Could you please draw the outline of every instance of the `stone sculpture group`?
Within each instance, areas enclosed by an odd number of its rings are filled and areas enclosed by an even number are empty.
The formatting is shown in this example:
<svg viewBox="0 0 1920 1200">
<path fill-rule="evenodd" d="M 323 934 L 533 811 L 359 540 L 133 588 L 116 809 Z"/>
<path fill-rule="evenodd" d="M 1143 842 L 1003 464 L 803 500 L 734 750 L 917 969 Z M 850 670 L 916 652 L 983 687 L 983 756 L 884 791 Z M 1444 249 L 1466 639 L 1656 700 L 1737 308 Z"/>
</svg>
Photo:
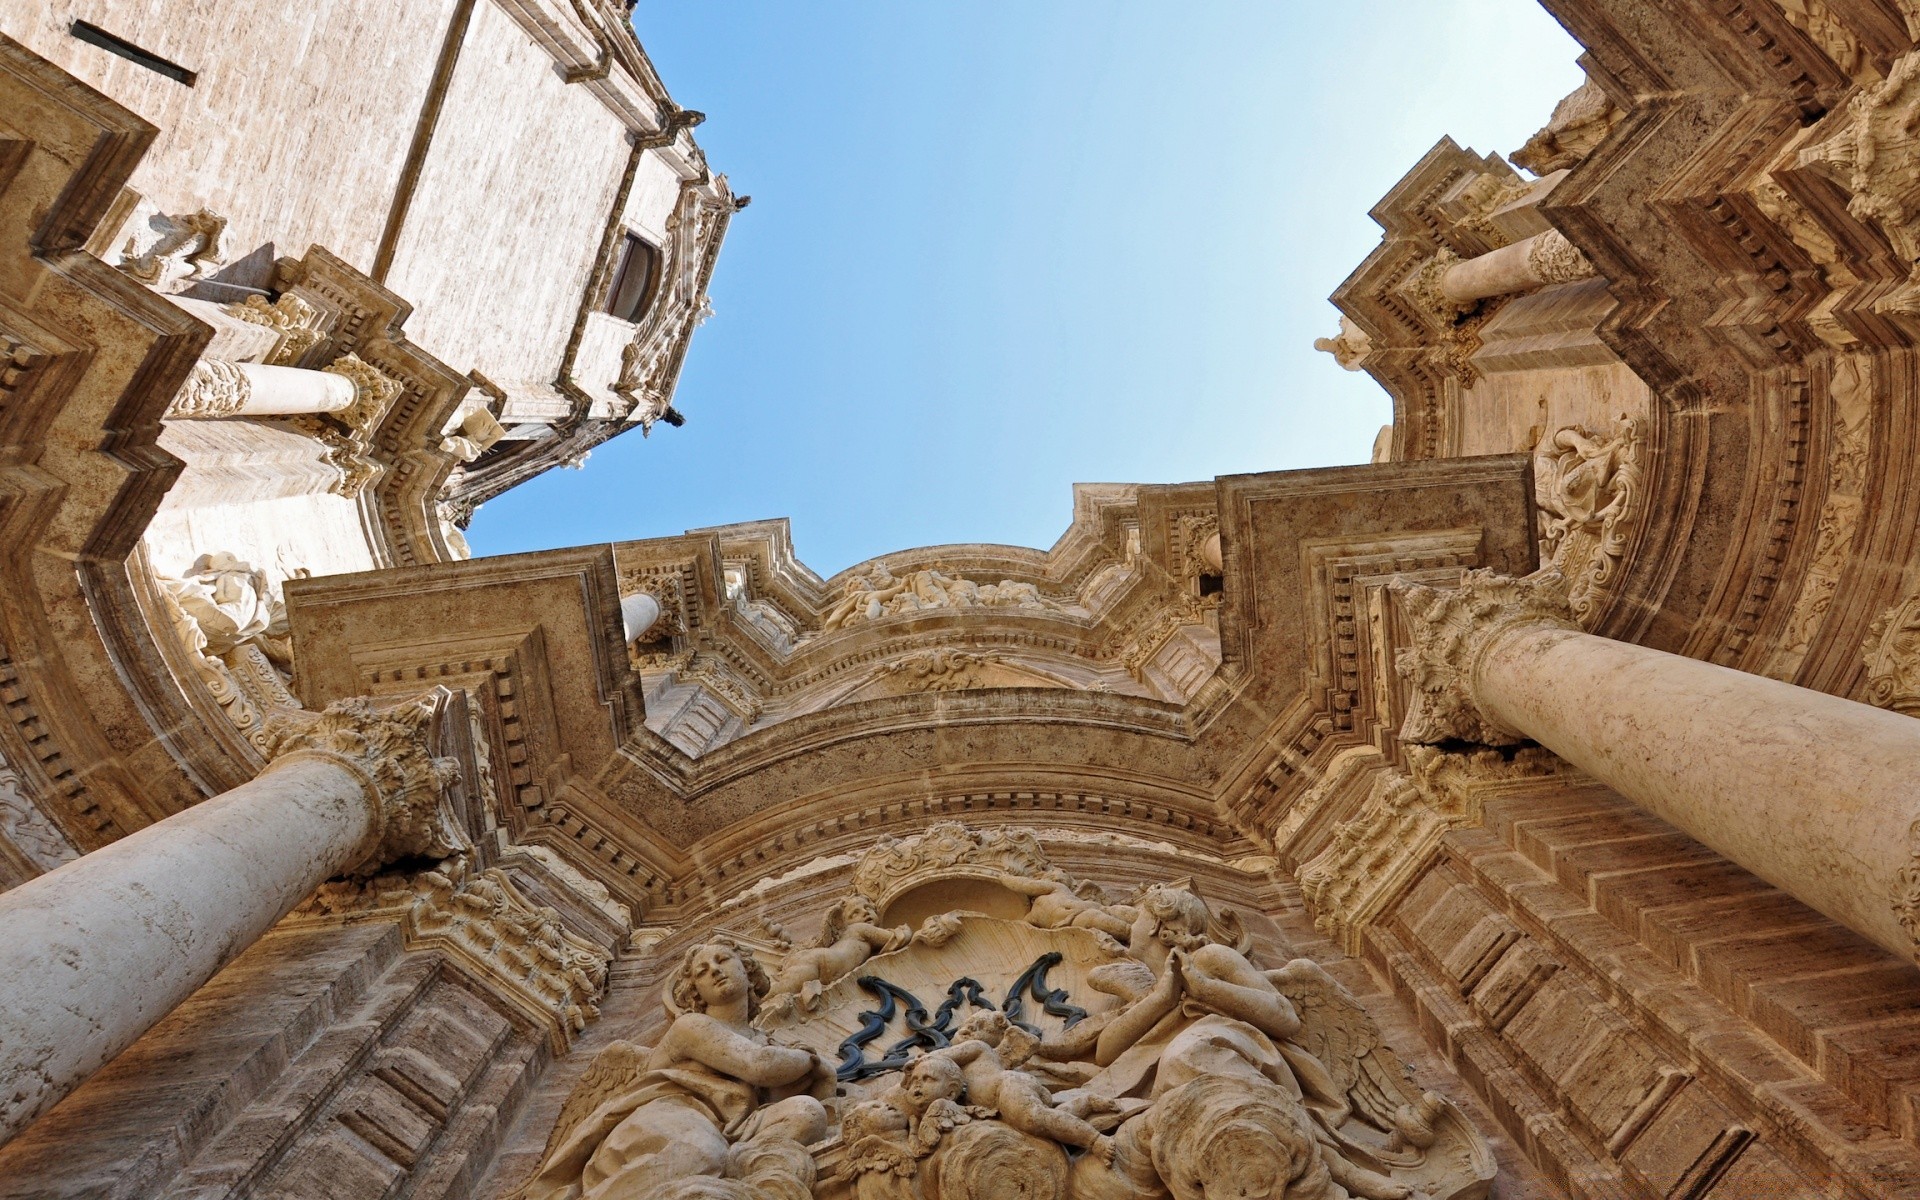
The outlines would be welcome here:
<svg viewBox="0 0 1920 1200">
<path fill-rule="evenodd" d="M 1028 903 L 1020 922 L 964 910 L 926 919 L 922 931 L 881 925 L 882 903 L 858 893 L 835 904 L 819 947 L 788 952 L 775 981 L 748 946 L 717 932 L 685 951 L 662 993 L 671 1021 L 651 1048 L 619 1041 L 600 1054 L 567 1103 L 524 1200 L 784 1200 L 816 1196 L 876 1200 L 1199 1200 L 1226 1196 L 1302 1200 L 1473 1200 L 1485 1196 L 1494 1170 L 1486 1145 L 1446 1099 L 1415 1087 L 1361 1006 L 1320 965 L 1300 957 L 1272 970 L 1255 965 L 1236 921 L 1220 919 L 1187 883 L 1151 884 L 1123 905 L 1046 863 L 1035 845 L 1005 854 L 1007 833 L 982 833 L 937 826 L 923 840 L 943 847 L 925 873 L 1002 888 Z M 907 986 L 938 987 L 940 972 L 1045 947 L 997 1006 L 977 978 L 955 979 L 936 1018 Z M 876 1062 L 864 1055 L 895 1014 L 901 998 L 910 1034 Z M 822 1053 L 874 995 L 883 1000 L 839 1046 L 839 1069 Z M 1047 981 L 1055 967 L 1080 994 L 1084 1009 Z M 790 997 L 778 1012 L 761 1008 L 767 996 Z"/>
</svg>

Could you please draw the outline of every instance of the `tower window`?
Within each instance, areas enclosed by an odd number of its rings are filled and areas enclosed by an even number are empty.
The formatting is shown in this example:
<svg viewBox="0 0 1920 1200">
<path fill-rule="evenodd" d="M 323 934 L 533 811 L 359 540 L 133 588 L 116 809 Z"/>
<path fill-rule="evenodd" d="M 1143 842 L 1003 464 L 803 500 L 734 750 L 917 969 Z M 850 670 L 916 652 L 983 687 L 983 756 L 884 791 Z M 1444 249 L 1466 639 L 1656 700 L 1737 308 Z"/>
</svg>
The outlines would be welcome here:
<svg viewBox="0 0 1920 1200">
<path fill-rule="evenodd" d="M 189 87 L 195 84 L 197 76 L 195 72 L 163 58 L 85 21 L 75 20 L 70 25 L 69 34 L 79 40 L 106 50 L 148 69 Z"/>
<path fill-rule="evenodd" d="M 623 321 L 638 323 L 648 304 L 657 270 L 658 253 L 653 247 L 636 235 L 627 232 L 624 237 L 604 311 Z"/>
</svg>

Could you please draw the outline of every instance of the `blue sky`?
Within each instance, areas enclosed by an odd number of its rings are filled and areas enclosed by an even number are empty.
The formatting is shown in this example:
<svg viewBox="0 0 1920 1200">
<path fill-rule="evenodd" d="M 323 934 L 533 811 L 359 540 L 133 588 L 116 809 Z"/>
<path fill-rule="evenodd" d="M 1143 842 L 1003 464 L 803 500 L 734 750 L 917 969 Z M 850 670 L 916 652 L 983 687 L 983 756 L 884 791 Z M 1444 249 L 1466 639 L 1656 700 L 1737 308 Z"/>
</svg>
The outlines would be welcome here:
<svg viewBox="0 0 1920 1200">
<path fill-rule="evenodd" d="M 892 549 L 957 541 L 1049 546 L 1068 524 L 1073 481 L 1182 482 L 1228 473 L 1362 462 L 1391 407 L 1383 391 L 1310 347 L 1338 321 L 1325 298 L 1379 240 L 1367 210 L 1442 134 L 1481 152 L 1514 150 L 1580 80 L 1577 45 L 1531 0 L 1384 0 L 1161 3 L 1061 0 L 861 3 L 641 0 L 635 26 L 678 102 L 709 114 L 698 134 L 712 164 L 754 203 L 733 222 L 711 289 L 716 316 L 696 333 L 676 398 L 689 423 L 604 444 L 580 471 L 555 470 L 485 505 L 468 534 L 477 555 L 675 534 L 697 526 L 788 515 L 800 557 L 823 575 Z"/>
</svg>

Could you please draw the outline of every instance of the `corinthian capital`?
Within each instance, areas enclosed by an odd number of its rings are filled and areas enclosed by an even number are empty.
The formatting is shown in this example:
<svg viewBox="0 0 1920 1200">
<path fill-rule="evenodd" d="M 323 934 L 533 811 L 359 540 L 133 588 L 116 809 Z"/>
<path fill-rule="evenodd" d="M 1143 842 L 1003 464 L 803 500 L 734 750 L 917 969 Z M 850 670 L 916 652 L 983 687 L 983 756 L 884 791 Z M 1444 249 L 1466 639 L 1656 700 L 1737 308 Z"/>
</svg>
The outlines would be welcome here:
<svg viewBox="0 0 1920 1200">
<path fill-rule="evenodd" d="M 1456 740 L 1494 746 L 1525 742 L 1525 735 L 1503 725 L 1480 709 L 1472 690 L 1479 659 L 1498 636 L 1522 626 L 1543 626 L 1579 629 L 1569 605 L 1566 582 L 1557 570 L 1549 568 L 1524 577 L 1502 576 L 1490 570 L 1465 570 L 1458 588 L 1436 588 L 1398 580 L 1391 586 L 1411 629 L 1412 643 L 1397 656 L 1396 671 L 1409 682 L 1412 696 L 1399 733 L 1402 742 L 1427 744 Z"/>
<path fill-rule="evenodd" d="M 321 712 L 295 710 L 274 715 L 266 730 L 266 752 L 275 759 L 295 754 L 320 756 L 339 762 L 359 774 L 376 809 L 376 829 L 356 873 L 369 874 L 394 861 L 409 858 L 444 858 L 467 848 L 468 842 L 447 801 L 447 789 L 459 773 L 455 760 L 433 755 L 431 736 L 434 722 L 451 695 L 442 688 L 419 697 L 383 705 L 363 696 L 336 701 Z"/>
</svg>

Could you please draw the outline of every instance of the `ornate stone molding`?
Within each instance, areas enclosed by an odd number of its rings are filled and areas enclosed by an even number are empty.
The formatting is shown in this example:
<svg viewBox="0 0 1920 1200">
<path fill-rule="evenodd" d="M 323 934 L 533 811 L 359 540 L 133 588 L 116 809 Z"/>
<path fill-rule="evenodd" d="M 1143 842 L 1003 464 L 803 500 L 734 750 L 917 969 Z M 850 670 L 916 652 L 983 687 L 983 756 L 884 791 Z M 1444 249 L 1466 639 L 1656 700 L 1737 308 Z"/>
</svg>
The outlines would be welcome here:
<svg viewBox="0 0 1920 1200">
<path fill-rule="evenodd" d="M 1407 770 L 1382 765 L 1359 812 L 1339 826 L 1323 852 L 1303 865 L 1297 875 L 1318 927 L 1354 954 L 1360 951 L 1363 932 L 1400 892 L 1423 872 L 1445 831 L 1480 820 L 1480 790 L 1490 785 L 1557 774 L 1564 765 L 1546 749 L 1527 748 L 1510 758 L 1495 750 L 1448 754 L 1428 745 L 1408 747 Z"/>
<path fill-rule="evenodd" d="M 230 417 L 239 413 L 251 396 L 251 382 L 237 364 L 214 359 L 203 359 L 198 362 L 169 405 L 164 417 L 171 419 L 198 419 Z"/>
<path fill-rule="evenodd" d="M 434 756 L 428 741 L 432 725 L 448 694 L 440 690 L 384 707 L 364 696 L 337 701 L 319 713 L 305 710 L 275 713 L 267 723 L 265 751 L 274 759 L 296 754 L 319 755 L 345 765 L 362 777 L 376 811 L 376 827 L 356 872 L 366 875 L 391 862 L 411 858 L 444 858 L 465 851 L 469 842 L 446 803 L 446 789 L 459 773 L 455 760 Z"/>
<path fill-rule="evenodd" d="M 1499 635 L 1531 625 L 1578 629 L 1567 595 L 1566 582 L 1559 572 L 1549 567 L 1525 577 L 1502 576 L 1490 570 L 1465 570 L 1459 587 L 1442 589 L 1399 581 L 1390 585 L 1411 628 L 1411 644 L 1397 656 L 1396 671 L 1409 683 L 1409 707 L 1401 722 L 1400 737 L 1404 743 L 1430 743 L 1459 740 L 1493 746 L 1518 744 L 1526 737 L 1489 719 L 1479 708 L 1471 692 L 1479 658 Z"/>
<path fill-rule="evenodd" d="M 1867 669 L 1865 700 L 1870 704 L 1907 715 L 1920 717 L 1920 593 L 1915 593 L 1881 613 L 1871 625 L 1862 647 L 1862 659 Z"/>
<path fill-rule="evenodd" d="M 405 875 L 384 875 L 361 881 L 337 881 L 322 886 L 300 911 L 302 915 L 358 918 L 397 909 L 408 949 L 438 949 L 458 955 L 479 975 L 547 1024 L 556 1053 L 564 1053 L 575 1035 L 600 1013 L 595 1002 L 604 994 L 612 952 L 568 930 L 557 910 L 534 903 L 501 867 L 475 870 L 464 855 L 434 868 Z"/>
</svg>

